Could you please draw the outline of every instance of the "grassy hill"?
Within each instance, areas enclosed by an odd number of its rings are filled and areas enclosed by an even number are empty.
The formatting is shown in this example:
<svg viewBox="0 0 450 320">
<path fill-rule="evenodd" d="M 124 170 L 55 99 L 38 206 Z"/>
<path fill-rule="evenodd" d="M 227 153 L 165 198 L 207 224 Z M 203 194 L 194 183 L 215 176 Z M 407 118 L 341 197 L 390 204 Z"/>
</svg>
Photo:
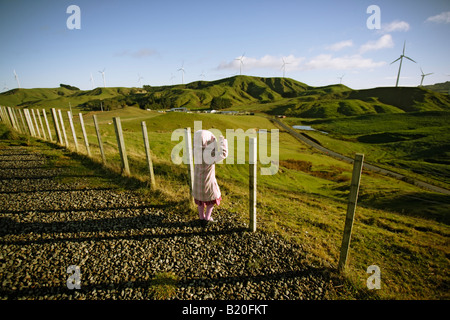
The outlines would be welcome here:
<svg viewBox="0 0 450 320">
<path fill-rule="evenodd" d="M 435 83 L 437 84 L 422 86 L 425 88 L 434 91 L 448 94 L 450 91 L 450 81 L 446 81 L 445 83 Z"/>
<path fill-rule="evenodd" d="M 85 110 L 111 110 L 131 106 L 138 106 L 143 109 L 167 109 L 177 107 L 186 107 L 192 110 L 219 109 L 241 110 L 273 114 L 283 114 L 294 117 L 311 118 L 333 118 L 371 114 L 450 110 L 450 100 L 449 95 L 429 90 L 422 87 L 398 87 L 376 88 L 364 90 L 353 90 L 343 85 L 332 85 L 320 87 L 312 87 L 289 78 L 266 78 L 246 76 L 235 76 L 214 81 L 198 81 L 183 85 L 165 86 L 144 86 L 144 89 L 132 88 L 97 88 L 93 90 L 70 90 L 65 87 L 46 89 L 16 89 L 0 94 L 0 104 L 9 106 L 58 107 L 69 106 Z"/>
<path fill-rule="evenodd" d="M 366 161 L 430 183 L 450 189 L 450 111 L 423 111 L 417 112 L 365 115 L 353 117 L 311 120 L 294 118 L 285 118 L 286 123 L 293 125 L 303 124 L 311 126 L 319 131 L 310 131 L 306 133 L 324 146 L 340 153 L 351 157 L 356 152 L 365 154 Z M 320 130 L 328 133 L 323 135 Z"/>
<path fill-rule="evenodd" d="M 70 90 L 61 86 L 60 88 L 44 88 L 22 89 L 14 89 L 0 94 L 0 105 L 9 106 L 17 106 L 38 108 L 59 108 L 69 106 L 81 108 L 86 103 L 90 101 L 99 101 L 99 110 L 100 108 L 100 101 L 109 101 L 129 96 L 140 90 L 135 88 L 124 88 L 120 87 L 114 88 L 98 88 L 91 90 Z"/>
</svg>

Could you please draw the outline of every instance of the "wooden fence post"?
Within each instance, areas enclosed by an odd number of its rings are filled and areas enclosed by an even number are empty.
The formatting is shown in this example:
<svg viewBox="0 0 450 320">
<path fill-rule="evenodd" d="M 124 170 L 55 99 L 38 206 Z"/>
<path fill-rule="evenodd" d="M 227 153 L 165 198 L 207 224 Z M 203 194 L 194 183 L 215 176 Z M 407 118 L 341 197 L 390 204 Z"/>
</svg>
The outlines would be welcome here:
<svg viewBox="0 0 450 320">
<path fill-rule="evenodd" d="M 42 118 L 41 118 L 39 109 L 36 109 L 36 111 L 38 115 L 39 122 L 42 130 L 43 136 L 43 137 L 46 141 L 47 139 L 45 131 L 42 120 Z"/>
<path fill-rule="evenodd" d="M 30 127 L 28 118 L 27 113 L 28 110 L 26 109 L 22 109 L 23 114 L 26 126 L 27 132 L 31 136 L 32 136 L 32 132 Z"/>
<path fill-rule="evenodd" d="M 91 157 L 91 153 L 90 151 L 89 144 L 85 128 L 84 124 L 83 117 L 82 113 L 79 113 L 79 115 L 80 123 L 84 140 L 86 148 L 87 155 L 90 157 Z"/>
<path fill-rule="evenodd" d="M 37 134 L 38 137 L 41 138 L 41 135 L 37 120 L 36 118 L 35 111 L 34 109 L 31 109 L 32 114 L 34 122 L 35 127 Z"/>
<path fill-rule="evenodd" d="M 29 111 L 29 109 L 24 109 L 24 112 L 26 120 L 30 133 L 32 137 L 36 137 L 36 135 L 33 124 L 31 117 L 31 115 Z"/>
<path fill-rule="evenodd" d="M 76 134 L 75 129 L 73 123 L 73 117 L 71 111 L 67 111 L 69 122 L 70 127 L 72 132 L 75 148 L 76 152 L 78 152 L 78 146 Z"/>
<path fill-rule="evenodd" d="M 45 110 L 46 109 L 42 109 L 43 117 L 44 115 L 44 120 L 46 124 L 47 129 L 49 136 L 49 141 L 52 141 L 53 140 L 50 128 L 47 117 Z"/>
<path fill-rule="evenodd" d="M 185 128 L 185 146 L 186 154 L 184 155 L 186 163 L 187 161 L 188 167 L 189 183 L 190 197 L 190 201 L 193 206 L 195 204 L 193 196 L 194 178 L 194 172 L 193 153 L 191 135 L 191 129 L 192 128 L 189 127 Z"/>
<path fill-rule="evenodd" d="M 128 162 L 125 145 L 123 137 L 122 129 L 120 119 L 120 117 L 114 117 L 113 119 L 114 123 L 116 136 L 118 144 L 119 151 L 122 163 L 122 166 L 123 174 L 128 175 L 130 175 L 130 172 Z"/>
<path fill-rule="evenodd" d="M 103 144 L 101 139 L 101 135 L 100 133 L 98 124 L 96 115 L 94 113 L 93 118 L 94 124 L 98 141 L 99 145 L 99 147 L 102 159 L 102 163 L 105 164 L 106 164 L 106 158 L 104 153 Z"/>
<path fill-rule="evenodd" d="M 20 116 L 23 129 L 23 133 L 27 134 L 27 127 L 25 123 L 23 111 L 22 109 L 18 109 L 19 116 Z"/>
<path fill-rule="evenodd" d="M 2 109 L 4 112 L 4 116 L 6 125 L 11 126 L 10 118 L 9 114 L 8 107 L 2 107 Z"/>
<path fill-rule="evenodd" d="M 364 154 L 356 154 L 353 167 L 352 179 L 350 188 L 350 192 L 348 201 L 348 205 L 341 248 L 340 253 L 340 257 L 338 267 L 338 271 L 344 271 L 348 255 L 350 245 L 351 235 L 354 218 L 358 195 L 361 175 L 363 164 Z"/>
<path fill-rule="evenodd" d="M 2 122 L 5 123 L 5 119 L 6 121 L 3 111 L 3 106 L 0 106 L 0 117 Z"/>
<path fill-rule="evenodd" d="M 58 116 L 57 115 L 56 110 L 55 108 L 51 108 L 52 117 L 54 122 L 55 130 L 57 138 L 57 142 L 59 142 L 62 146 L 63 144 L 63 142 L 61 132 L 59 126 Z"/>
<path fill-rule="evenodd" d="M 16 124 L 14 120 L 14 115 L 13 115 L 11 107 L 7 107 L 8 114 L 12 128 L 13 128 L 17 130 Z"/>
<path fill-rule="evenodd" d="M 256 216 L 257 194 L 257 138 L 249 138 L 249 227 L 251 232 L 256 232 Z"/>
<path fill-rule="evenodd" d="M 13 108 L 11 109 L 14 117 L 14 119 L 16 123 L 17 130 L 20 132 L 22 132 L 22 130 L 18 119 L 17 112 L 16 108 Z"/>
<path fill-rule="evenodd" d="M 151 157 L 150 148 L 147 129 L 145 120 L 141 122 L 143 137 L 146 155 L 147 162 L 149 170 L 151 183 L 151 187 L 155 189 L 155 179 L 154 174 L 152 161 Z"/>
<path fill-rule="evenodd" d="M 8 114 L 11 122 L 12 128 L 16 129 L 17 131 L 17 129 L 14 117 L 13 112 L 11 107 L 8 107 Z"/>
<path fill-rule="evenodd" d="M 68 149 L 69 145 L 65 129 L 65 127 L 61 110 L 59 109 L 58 108 L 58 113 L 60 121 L 61 126 L 61 130 L 63 134 L 65 146 L 66 146 Z"/>
<path fill-rule="evenodd" d="M 0 106 L 0 116 L 3 123 L 7 124 L 7 121 L 6 117 L 4 113 L 4 107 L 2 106 Z"/>
<path fill-rule="evenodd" d="M 7 125 L 9 125 L 9 118 L 7 112 L 7 108 L 5 106 L 1 106 L 2 118 L 3 122 Z"/>
</svg>

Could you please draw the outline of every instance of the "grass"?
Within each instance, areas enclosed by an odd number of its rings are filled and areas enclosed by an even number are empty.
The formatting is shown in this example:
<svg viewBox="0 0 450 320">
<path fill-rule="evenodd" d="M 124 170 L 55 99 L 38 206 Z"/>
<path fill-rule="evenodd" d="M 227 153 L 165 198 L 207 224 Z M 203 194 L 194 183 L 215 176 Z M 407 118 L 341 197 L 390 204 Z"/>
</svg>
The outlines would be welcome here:
<svg viewBox="0 0 450 320">
<path fill-rule="evenodd" d="M 337 275 L 334 281 L 335 289 L 328 298 L 335 299 L 448 299 L 449 267 L 449 254 L 448 241 L 450 233 L 448 225 L 449 197 L 426 191 L 401 181 L 368 172 L 363 172 L 348 264 L 344 277 Z M 314 266 L 334 270 L 337 265 L 344 223 L 352 166 L 309 149 L 285 132 L 280 131 L 280 170 L 275 176 L 258 176 L 258 228 L 270 232 L 276 232 L 302 245 L 307 253 L 305 262 Z M 193 122 L 201 120 L 204 129 L 215 128 L 225 133 L 227 128 L 240 129 L 258 128 L 273 129 L 277 128 L 268 119 L 256 116 L 242 116 L 149 112 L 134 108 L 97 113 L 107 159 L 107 171 L 120 173 L 120 161 L 111 117 L 120 116 L 131 170 L 131 177 L 117 179 L 119 185 L 123 181 L 140 192 L 153 204 L 162 204 L 195 220 L 196 214 L 188 208 L 188 178 L 186 165 L 174 165 L 170 159 L 171 150 L 179 142 L 170 140 L 173 129 L 195 126 Z M 223 165 L 216 165 L 216 174 L 222 193 L 223 201 L 217 211 L 236 213 L 245 223 L 248 218 L 248 165 Z M 156 191 L 144 186 L 150 181 L 146 167 L 140 121 L 147 121 L 157 185 Z M 91 167 L 100 168 L 101 160 L 91 114 L 85 114 L 85 122 L 92 153 L 92 161 L 82 157 Z M 368 276 L 367 267 L 374 264 L 381 268 L 382 290 L 368 291 L 365 285 Z M 163 276 L 169 287 L 161 287 L 162 297 L 170 297 L 170 286 L 175 285 L 174 278 Z M 79 121 L 74 122 L 81 154 L 85 153 L 80 132 Z M 21 140 L 4 140 L 3 143 L 36 143 L 34 138 Z M 73 141 L 69 135 L 70 149 L 74 150 Z M 7 131 L 3 125 L 0 137 Z M 251 266 L 257 269 L 258 261 Z M 354 144 L 363 145 L 360 141 Z"/>
<path fill-rule="evenodd" d="M 149 288 L 149 294 L 151 299 L 160 300 L 165 300 L 173 298 L 175 296 L 176 292 L 178 277 L 172 272 L 161 272 L 156 274 L 154 278 L 152 279 L 151 284 Z"/>
<path fill-rule="evenodd" d="M 390 114 L 367 115 L 340 119 L 318 120 L 310 120 L 290 118 L 286 122 L 292 125 L 302 123 L 312 125 L 315 129 L 327 132 L 329 134 L 322 134 L 318 132 L 307 132 L 310 136 L 317 140 L 324 146 L 334 151 L 350 156 L 356 153 L 364 153 L 366 161 L 398 172 L 407 176 L 413 177 L 446 188 L 450 188 L 450 171 L 449 167 L 450 145 L 450 133 L 449 128 L 450 112 L 442 111 Z"/>
</svg>

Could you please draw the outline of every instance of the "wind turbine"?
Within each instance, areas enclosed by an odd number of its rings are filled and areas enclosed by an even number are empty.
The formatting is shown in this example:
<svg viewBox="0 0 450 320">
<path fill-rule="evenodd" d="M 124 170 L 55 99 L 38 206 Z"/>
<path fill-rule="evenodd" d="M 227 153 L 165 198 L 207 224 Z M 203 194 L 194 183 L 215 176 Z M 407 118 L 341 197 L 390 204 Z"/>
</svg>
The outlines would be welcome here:
<svg viewBox="0 0 450 320">
<path fill-rule="evenodd" d="M 15 69 L 13 72 L 14 72 L 14 75 L 18 85 L 18 88 L 21 88 L 18 76 L 16 73 Z"/>
<path fill-rule="evenodd" d="M 92 89 L 96 88 L 95 87 L 94 82 L 94 80 L 91 72 L 90 76 L 90 80 L 92 85 Z"/>
<path fill-rule="evenodd" d="M 175 78 L 173 74 L 171 72 L 171 79 L 170 77 L 171 83 L 173 86 L 173 79 Z"/>
<path fill-rule="evenodd" d="M 286 62 L 285 61 L 283 57 L 282 59 L 283 63 L 281 68 L 283 69 L 283 79 L 285 76 L 285 65 L 287 64 L 291 64 Z"/>
<path fill-rule="evenodd" d="M 342 84 L 342 79 L 345 75 L 345 74 L 340 77 L 338 77 L 340 80 L 340 84 Z"/>
<path fill-rule="evenodd" d="M 398 87 L 398 86 L 400 75 L 402 63 L 403 58 L 405 58 L 415 63 L 417 62 L 415 61 L 409 57 L 405 56 L 405 43 L 404 41 L 403 51 L 399 58 L 392 62 L 391 64 L 395 63 L 396 61 L 400 60 L 400 62 L 398 74 L 396 83 L 396 87 Z"/>
<path fill-rule="evenodd" d="M 203 71 L 202 72 L 199 76 L 203 79 L 205 78 L 205 75 Z"/>
<path fill-rule="evenodd" d="M 182 84 L 184 84 L 184 74 L 185 72 L 184 67 L 184 63 L 183 61 L 181 68 L 180 68 L 176 71 L 181 71 L 182 73 Z"/>
<path fill-rule="evenodd" d="M 138 81 L 141 87 L 142 87 L 141 80 L 142 79 L 144 78 L 142 77 L 141 77 L 139 73 L 138 74 Z"/>
<path fill-rule="evenodd" d="M 3 91 L 8 91 L 9 89 L 6 84 L 6 83 L 5 81 L 4 86 L 2 90 Z"/>
<path fill-rule="evenodd" d="M 426 75 L 427 76 L 433 74 L 433 73 L 424 74 L 422 68 L 420 68 L 422 74 L 421 77 L 421 81 L 420 86 L 422 86 L 423 82 L 423 81 Z"/>
<path fill-rule="evenodd" d="M 104 88 L 106 88 L 105 79 L 105 69 L 104 67 L 103 71 L 99 71 L 99 73 L 103 74 L 102 75 L 104 86 Z"/>
<path fill-rule="evenodd" d="M 240 75 L 242 75 L 241 71 L 242 71 L 243 60 L 245 53 L 240 57 L 233 60 L 239 60 L 240 62 Z"/>
</svg>

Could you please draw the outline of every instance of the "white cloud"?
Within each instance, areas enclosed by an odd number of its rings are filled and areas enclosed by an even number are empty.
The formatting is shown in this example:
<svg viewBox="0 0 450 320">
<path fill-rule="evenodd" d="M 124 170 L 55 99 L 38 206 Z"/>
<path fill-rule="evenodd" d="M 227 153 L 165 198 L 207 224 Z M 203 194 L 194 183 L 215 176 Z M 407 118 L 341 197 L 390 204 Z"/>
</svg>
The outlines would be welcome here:
<svg viewBox="0 0 450 320">
<path fill-rule="evenodd" d="M 269 55 L 266 55 L 260 58 L 246 57 L 244 56 L 242 60 L 243 62 L 243 70 L 258 69 L 280 69 L 283 63 L 283 58 L 286 63 L 285 70 L 291 70 L 298 69 L 301 63 L 305 59 L 302 57 L 296 57 L 292 55 L 281 57 L 277 57 Z M 241 57 L 237 57 L 230 62 L 223 62 L 216 68 L 220 70 L 223 69 L 233 69 L 238 70 L 240 66 L 240 60 L 235 60 Z"/>
<path fill-rule="evenodd" d="M 242 72 L 244 73 L 252 69 L 264 69 L 280 70 L 282 67 L 282 58 L 286 62 L 285 71 L 314 70 L 331 69 L 338 70 L 361 69 L 368 69 L 380 67 L 386 64 L 384 61 L 376 62 L 369 58 L 364 58 L 360 55 L 348 55 L 340 57 L 334 57 L 330 54 L 322 54 L 305 61 L 305 57 L 297 57 L 293 55 L 278 57 L 266 55 L 261 58 L 244 57 L 243 60 Z M 240 62 L 234 59 L 230 62 L 223 62 L 216 68 L 219 70 L 228 69 L 239 70 L 240 66 Z"/>
<path fill-rule="evenodd" d="M 441 23 L 450 23 L 450 11 L 446 11 L 448 12 L 443 12 L 437 15 L 429 17 L 425 20 L 428 22 Z"/>
<path fill-rule="evenodd" d="M 410 25 L 407 22 L 403 21 L 399 21 L 397 20 L 387 24 L 382 24 L 381 28 L 381 32 L 383 33 L 387 33 L 399 31 L 407 31 L 410 29 Z"/>
<path fill-rule="evenodd" d="M 360 47 L 360 53 L 363 53 L 369 51 L 378 50 L 386 48 L 391 48 L 395 45 L 390 34 L 386 34 L 379 38 L 378 40 L 374 41 L 370 41 Z"/>
<path fill-rule="evenodd" d="M 338 51 L 346 47 L 352 47 L 353 45 L 353 41 L 351 40 L 346 40 L 344 41 L 338 42 L 326 47 L 328 50 L 337 51 Z"/>
<path fill-rule="evenodd" d="M 366 69 L 380 67 L 387 63 L 383 61 L 379 62 L 375 62 L 371 59 L 367 58 L 364 58 L 359 55 L 346 56 L 342 57 L 334 57 L 329 54 L 322 54 L 313 58 L 304 64 L 306 69 L 332 69 L 341 70 L 358 68 L 362 69 Z"/>
</svg>

